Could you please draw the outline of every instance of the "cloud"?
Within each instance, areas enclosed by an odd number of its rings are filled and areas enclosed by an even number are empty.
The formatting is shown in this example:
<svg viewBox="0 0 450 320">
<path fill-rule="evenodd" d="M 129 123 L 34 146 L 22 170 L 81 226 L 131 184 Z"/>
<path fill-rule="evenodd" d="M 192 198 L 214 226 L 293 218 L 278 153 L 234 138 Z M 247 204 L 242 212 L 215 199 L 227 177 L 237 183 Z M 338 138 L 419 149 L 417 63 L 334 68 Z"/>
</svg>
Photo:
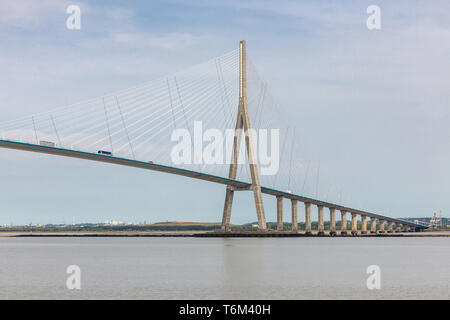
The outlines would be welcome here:
<svg viewBox="0 0 450 320">
<path fill-rule="evenodd" d="M 69 3 L 68 1 L 52 0 L 29 1 L 23 0 L 16 0 L 14 1 L 4 1 L 0 2 L 0 26 L 5 26 L 23 28 L 34 28 L 39 26 L 51 15 L 59 13 L 65 14 L 65 9 Z"/>
<path fill-rule="evenodd" d="M 114 6 L 113 5 L 101 6 L 77 1 L 76 2 L 65 0 L 42 0 L 38 1 L 22 0 L 16 0 L 12 1 L 0 1 L 0 26 L 24 29 L 37 29 L 43 26 L 57 22 L 64 22 L 68 15 L 66 11 L 69 5 L 76 5 L 80 6 L 82 17 L 86 15 L 91 16 L 90 21 L 102 21 L 107 20 L 124 22 L 131 20 L 134 16 L 134 9 Z M 65 27 L 65 23 L 60 25 Z"/>
<path fill-rule="evenodd" d="M 342 4 L 338 2 L 301 1 L 281 0 L 277 1 L 269 0 L 251 0 L 247 1 L 233 0 L 226 1 L 214 0 L 205 0 L 203 1 L 188 1 L 189 4 L 193 6 L 228 8 L 243 10 L 253 13 L 251 17 L 255 17 L 254 13 L 256 12 L 288 17 L 304 19 L 305 21 L 316 22 L 321 22 L 323 27 L 323 22 L 336 23 L 349 23 L 355 21 L 355 15 L 351 13 L 360 7 L 353 4 L 350 6 Z M 261 18 L 266 19 L 266 15 L 262 15 Z M 365 14 L 365 8 L 361 13 Z M 181 2 L 186 4 L 186 1 Z"/>
<path fill-rule="evenodd" d="M 111 40 L 118 44 L 125 45 L 129 47 L 136 48 L 148 48 L 155 47 L 169 49 L 179 47 L 183 47 L 192 45 L 196 43 L 203 38 L 189 33 L 171 33 L 159 35 L 154 34 L 150 33 L 115 33 L 110 36 Z"/>
</svg>

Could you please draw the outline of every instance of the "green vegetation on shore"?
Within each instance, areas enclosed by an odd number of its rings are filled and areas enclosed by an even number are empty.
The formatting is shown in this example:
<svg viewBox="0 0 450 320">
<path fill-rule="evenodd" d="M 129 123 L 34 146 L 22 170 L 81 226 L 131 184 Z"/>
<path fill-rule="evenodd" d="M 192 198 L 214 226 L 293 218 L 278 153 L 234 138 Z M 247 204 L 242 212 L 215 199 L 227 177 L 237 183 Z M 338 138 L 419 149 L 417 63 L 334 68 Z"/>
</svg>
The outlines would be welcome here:
<svg viewBox="0 0 450 320">
<path fill-rule="evenodd" d="M 221 223 L 180 222 L 168 222 L 166 223 L 160 223 L 141 225 L 108 225 L 98 224 L 76 225 L 58 225 L 36 226 L 22 226 L 0 227 L 0 232 L 50 232 L 54 233 L 61 232 L 140 232 L 163 231 L 206 231 L 221 230 Z M 256 230 L 256 222 L 252 223 L 239 225 L 232 225 L 229 227 L 233 230 Z M 268 222 L 267 225 L 268 229 L 276 230 L 278 225 L 274 222 Z M 433 231 L 450 231 L 449 226 L 437 229 L 433 229 Z M 284 230 L 291 230 L 291 223 L 284 223 Z M 299 223 L 299 230 L 305 230 L 305 226 L 304 223 Z M 317 222 L 312 222 L 312 229 L 317 230 Z M 340 222 L 336 222 L 336 227 L 339 231 L 341 227 Z M 329 223 L 325 221 L 325 230 L 329 230 Z M 351 227 L 349 223 L 346 230 L 350 230 Z M 358 229 L 362 228 L 359 224 Z"/>
</svg>

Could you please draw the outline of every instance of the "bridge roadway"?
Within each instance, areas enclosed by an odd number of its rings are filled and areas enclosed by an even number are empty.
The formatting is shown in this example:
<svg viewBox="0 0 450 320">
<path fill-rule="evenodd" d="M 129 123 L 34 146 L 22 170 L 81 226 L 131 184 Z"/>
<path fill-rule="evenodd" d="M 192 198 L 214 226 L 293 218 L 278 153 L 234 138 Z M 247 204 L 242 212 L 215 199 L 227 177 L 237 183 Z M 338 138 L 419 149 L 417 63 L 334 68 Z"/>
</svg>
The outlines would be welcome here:
<svg viewBox="0 0 450 320">
<path fill-rule="evenodd" d="M 250 188 L 251 184 L 246 182 L 241 181 L 189 170 L 147 162 L 124 158 L 62 148 L 45 146 L 28 143 L 5 140 L 0 140 L 0 147 L 4 148 L 35 152 L 69 157 L 109 163 L 174 174 L 187 177 L 218 183 L 231 186 L 239 190 L 245 190 Z M 261 189 L 262 193 L 280 197 L 312 204 L 321 207 L 333 208 L 342 212 L 347 212 L 352 214 L 370 217 L 373 219 L 410 227 L 416 229 L 426 229 L 423 225 L 418 224 L 403 220 L 388 217 L 377 214 L 343 206 L 328 202 L 302 196 L 291 193 L 262 186 Z"/>
</svg>

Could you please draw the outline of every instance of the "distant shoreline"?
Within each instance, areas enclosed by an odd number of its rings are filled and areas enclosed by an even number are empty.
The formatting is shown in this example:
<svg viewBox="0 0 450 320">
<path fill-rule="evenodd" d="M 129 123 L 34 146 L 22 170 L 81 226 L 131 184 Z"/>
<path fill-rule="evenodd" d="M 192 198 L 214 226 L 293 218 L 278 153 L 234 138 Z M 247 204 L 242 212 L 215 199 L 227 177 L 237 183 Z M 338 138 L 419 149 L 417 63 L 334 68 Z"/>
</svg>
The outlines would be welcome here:
<svg viewBox="0 0 450 320">
<path fill-rule="evenodd" d="M 317 234 L 307 235 L 303 233 L 295 233 L 287 231 L 283 232 L 269 231 L 270 232 L 247 231 L 238 231 L 225 233 L 217 231 L 216 232 L 194 231 L 176 231 L 166 232 L 162 231 L 146 232 L 131 232 L 127 231 L 117 232 L 62 232 L 0 232 L 0 238 L 15 237 L 194 237 L 209 238 L 213 237 L 217 238 L 240 237 L 314 237 L 318 238 L 323 237 L 332 237 L 327 234 L 319 236 Z M 346 235 L 342 235 L 338 234 L 333 237 L 349 237 L 353 238 L 366 237 L 378 238 L 379 237 L 450 237 L 450 232 L 442 231 L 437 232 L 413 232 L 397 233 L 369 234 L 353 236 L 349 233 Z"/>
</svg>

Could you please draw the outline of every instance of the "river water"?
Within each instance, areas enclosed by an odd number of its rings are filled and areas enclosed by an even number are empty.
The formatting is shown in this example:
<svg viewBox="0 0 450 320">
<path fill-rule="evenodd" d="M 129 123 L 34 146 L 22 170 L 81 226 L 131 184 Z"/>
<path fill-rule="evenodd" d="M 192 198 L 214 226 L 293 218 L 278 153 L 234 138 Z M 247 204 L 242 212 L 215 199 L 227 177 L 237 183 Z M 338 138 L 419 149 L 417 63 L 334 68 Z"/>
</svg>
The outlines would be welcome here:
<svg viewBox="0 0 450 320">
<path fill-rule="evenodd" d="M 223 238 L 22 238 L 0 237 L 0 299 L 450 299 L 450 238 Z M 81 290 L 68 290 L 66 286 L 66 270 L 69 265 L 78 265 L 81 270 Z M 369 265 L 380 266 L 381 288 L 369 290 L 365 283 L 369 276 L 366 272 Z"/>
</svg>

